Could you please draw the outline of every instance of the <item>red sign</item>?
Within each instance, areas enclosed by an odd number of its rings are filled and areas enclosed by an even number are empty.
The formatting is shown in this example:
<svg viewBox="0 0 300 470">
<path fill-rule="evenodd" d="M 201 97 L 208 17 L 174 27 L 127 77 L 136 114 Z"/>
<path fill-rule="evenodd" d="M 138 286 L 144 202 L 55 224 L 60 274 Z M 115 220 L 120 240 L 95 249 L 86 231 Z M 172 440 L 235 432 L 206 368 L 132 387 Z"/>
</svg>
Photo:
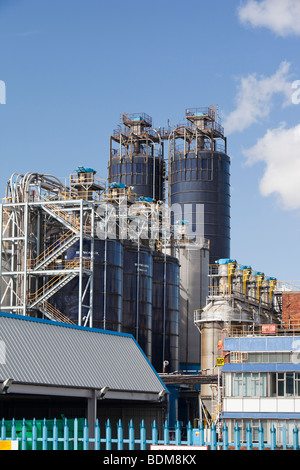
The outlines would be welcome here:
<svg viewBox="0 0 300 470">
<path fill-rule="evenodd" d="M 277 326 L 276 324 L 266 324 L 262 325 L 262 334 L 276 334 Z"/>
</svg>

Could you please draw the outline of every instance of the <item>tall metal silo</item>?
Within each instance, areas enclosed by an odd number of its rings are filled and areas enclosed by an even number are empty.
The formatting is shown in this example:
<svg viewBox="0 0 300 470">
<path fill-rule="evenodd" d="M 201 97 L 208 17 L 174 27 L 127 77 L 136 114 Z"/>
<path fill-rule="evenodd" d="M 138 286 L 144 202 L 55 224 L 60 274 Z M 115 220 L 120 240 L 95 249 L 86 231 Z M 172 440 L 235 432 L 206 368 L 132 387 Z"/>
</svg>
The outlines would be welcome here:
<svg viewBox="0 0 300 470">
<path fill-rule="evenodd" d="M 159 134 L 156 130 L 151 129 L 152 123 L 152 118 L 144 113 L 135 113 L 131 114 L 125 113 L 121 115 L 121 124 L 113 133 L 110 138 L 110 157 L 108 169 L 108 183 L 122 183 L 129 187 L 133 187 L 132 191 L 138 196 L 149 197 L 156 201 L 163 199 L 163 178 L 164 172 L 163 143 Z"/>
<path fill-rule="evenodd" d="M 208 294 L 209 245 L 208 241 L 203 240 L 201 243 L 192 242 L 183 240 L 180 245 L 180 252 L 179 256 L 180 264 L 180 299 L 179 303 L 180 309 L 180 365 L 181 369 L 192 370 L 200 370 L 200 365 L 202 365 L 201 354 L 201 337 L 194 323 L 194 311 L 198 308 L 197 305 L 204 307 L 206 303 L 206 298 Z"/>
<path fill-rule="evenodd" d="M 122 317 L 123 273 L 123 247 L 121 241 L 107 239 L 105 240 L 95 240 L 95 244 L 94 248 L 95 254 L 94 268 L 93 305 L 94 314 L 93 323 L 95 327 L 122 332 Z"/>
<path fill-rule="evenodd" d="M 150 361 L 151 361 L 152 337 L 152 254 L 149 248 L 138 243 L 133 243 L 129 241 L 123 241 L 123 304 L 122 331 L 133 335 Z"/>
<path fill-rule="evenodd" d="M 185 125 L 176 127 L 169 136 L 169 174 L 170 178 L 169 191 L 169 199 L 174 216 L 174 221 L 181 219 L 189 220 L 191 233 L 210 241 L 210 264 L 214 263 L 217 259 L 230 257 L 230 159 L 227 153 L 227 145 L 224 130 L 220 123 L 217 109 L 211 106 L 206 108 L 196 108 L 186 110 L 186 117 L 187 121 Z"/>
<path fill-rule="evenodd" d="M 152 363 L 154 367 L 158 372 L 169 371 L 173 372 L 179 370 L 179 262 L 177 258 L 165 254 L 156 250 L 153 254 L 152 313 Z"/>
</svg>

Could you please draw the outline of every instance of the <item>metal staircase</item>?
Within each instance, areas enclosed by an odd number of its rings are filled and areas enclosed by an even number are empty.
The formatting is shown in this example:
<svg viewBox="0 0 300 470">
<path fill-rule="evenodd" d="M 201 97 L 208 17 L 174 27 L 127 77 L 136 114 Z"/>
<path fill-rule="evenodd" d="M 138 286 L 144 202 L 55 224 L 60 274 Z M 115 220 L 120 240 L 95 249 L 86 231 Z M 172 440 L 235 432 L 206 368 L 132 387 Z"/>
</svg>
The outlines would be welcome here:
<svg viewBox="0 0 300 470">
<path fill-rule="evenodd" d="M 51 320 L 70 324 L 76 324 L 51 304 L 45 300 L 39 303 L 39 309 L 45 316 Z"/>
<path fill-rule="evenodd" d="M 37 309 L 41 312 L 48 318 L 55 321 L 59 321 L 67 323 L 73 323 L 70 319 L 48 302 L 48 299 L 58 292 L 62 288 L 73 279 L 80 274 L 81 267 L 85 271 L 90 271 L 90 260 L 77 258 L 70 260 L 66 260 L 62 259 L 63 253 L 82 237 L 90 238 L 91 231 L 91 227 L 83 224 L 81 227 L 79 218 L 76 216 L 74 211 L 71 213 L 64 209 L 59 205 L 54 203 L 50 205 L 41 203 L 42 209 L 62 225 L 62 230 L 67 230 L 56 240 L 49 246 L 36 258 L 27 260 L 27 269 L 33 274 L 48 276 L 52 277 L 35 292 L 28 294 L 27 299 L 29 309 Z M 50 270 L 60 270 L 54 276 Z"/>
<path fill-rule="evenodd" d="M 28 269 L 37 270 L 43 269 L 53 262 L 65 251 L 69 248 L 79 239 L 79 235 L 70 230 L 61 236 L 61 237 L 48 247 L 35 259 L 28 259 Z"/>
<path fill-rule="evenodd" d="M 28 295 L 28 299 L 29 303 L 28 307 L 32 309 L 32 308 L 36 307 L 43 301 L 48 299 L 64 286 L 78 275 L 78 272 L 70 271 L 64 274 L 53 277 L 48 282 L 35 292 Z"/>
<path fill-rule="evenodd" d="M 51 204 L 51 210 L 48 204 L 42 204 L 42 208 L 50 215 L 70 230 L 76 233 L 80 234 L 80 222 L 78 218 L 74 217 L 74 213 L 70 214 L 66 211 L 62 210 L 59 205 Z M 91 230 L 90 226 L 83 225 L 83 232 L 86 236 L 90 235 Z"/>
<path fill-rule="evenodd" d="M 60 206 L 51 205 L 51 209 L 50 210 L 49 205 L 45 204 L 42 204 L 43 209 L 50 215 L 65 226 L 70 230 L 76 233 L 80 232 L 80 224 L 78 220 L 66 212 L 62 211 Z"/>
</svg>

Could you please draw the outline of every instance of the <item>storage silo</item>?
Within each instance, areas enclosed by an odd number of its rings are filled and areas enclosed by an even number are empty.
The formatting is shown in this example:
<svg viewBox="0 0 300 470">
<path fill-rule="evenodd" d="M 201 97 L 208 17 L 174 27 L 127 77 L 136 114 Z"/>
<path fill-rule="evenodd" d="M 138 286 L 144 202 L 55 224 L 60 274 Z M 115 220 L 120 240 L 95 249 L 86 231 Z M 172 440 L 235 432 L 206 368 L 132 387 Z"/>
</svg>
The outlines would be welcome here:
<svg viewBox="0 0 300 470">
<path fill-rule="evenodd" d="M 122 332 L 122 314 L 123 264 L 123 247 L 121 241 L 117 240 L 105 239 L 107 240 L 95 240 L 94 253 L 95 251 L 94 271 L 93 302 L 93 309 L 94 313 L 93 322 L 94 327 Z"/>
<path fill-rule="evenodd" d="M 82 281 L 83 293 L 87 288 L 92 289 L 93 315 L 92 326 L 96 328 L 107 329 L 117 331 L 122 331 L 122 294 L 123 272 L 122 261 L 123 249 L 121 241 L 117 240 L 104 240 L 94 239 L 94 255 L 93 286 L 87 286 L 88 278 L 83 275 Z M 75 278 L 59 290 L 59 292 L 50 298 L 50 303 L 69 318 L 76 323 L 78 319 L 78 305 L 79 287 L 78 278 Z M 77 242 L 65 252 L 65 260 L 73 260 L 79 257 L 79 242 Z M 90 241 L 84 241 L 83 246 L 83 257 L 87 259 L 91 259 L 91 245 Z M 90 305 L 84 302 L 83 309 L 83 317 L 88 316 Z"/>
<path fill-rule="evenodd" d="M 163 177 L 164 173 L 163 144 L 159 133 L 155 130 L 151 129 L 152 123 L 152 118 L 144 113 L 135 113 L 131 114 L 125 113 L 121 115 L 121 126 L 114 130 L 113 134 L 110 138 L 110 157 L 108 169 L 108 183 L 121 183 L 132 188 L 132 192 L 138 196 L 149 197 L 156 201 L 163 199 Z"/>
<path fill-rule="evenodd" d="M 201 337 L 194 323 L 194 311 L 199 308 L 205 306 L 208 293 L 208 278 L 209 256 L 209 242 L 204 240 L 200 243 L 192 242 L 183 240 L 180 245 L 180 252 L 179 256 L 180 266 L 180 299 L 179 303 L 180 309 L 180 365 L 181 369 L 192 370 L 199 370 L 201 363 Z"/>
<path fill-rule="evenodd" d="M 177 258 L 170 256 L 156 250 L 153 254 L 152 313 L 152 363 L 155 369 L 159 372 L 173 372 L 179 370 L 179 262 Z"/>
<path fill-rule="evenodd" d="M 181 219 L 189 220 L 190 224 L 191 234 L 198 237 L 208 239 L 210 243 L 210 264 L 214 263 L 217 259 L 230 257 L 230 159 L 227 153 L 226 139 L 223 128 L 220 124 L 216 107 L 211 106 L 207 108 L 198 108 L 186 110 L 187 125 L 175 127 L 169 138 L 169 173 L 171 182 L 169 188 L 170 203 L 174 216 L 174 221 Z"/>
<path fill-rule="evenodd" d="M 122 305 L 123 309 L 122 324 L 122 332 L 132 334 L 150 361 L 151 361 L 152 327 L 152 254 L 149 248 L 138 243 L 133 243 L 129 241 L 123 241 L 123 300 Z"/>
</svg>

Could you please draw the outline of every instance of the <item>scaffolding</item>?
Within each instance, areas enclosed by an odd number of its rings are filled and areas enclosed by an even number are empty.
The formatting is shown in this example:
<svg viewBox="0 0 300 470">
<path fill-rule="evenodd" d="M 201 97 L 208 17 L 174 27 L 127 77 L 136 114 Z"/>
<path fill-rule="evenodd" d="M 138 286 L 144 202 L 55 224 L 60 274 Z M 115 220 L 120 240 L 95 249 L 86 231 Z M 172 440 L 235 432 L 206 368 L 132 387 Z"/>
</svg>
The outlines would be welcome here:
<svg viewBox="0 0 300 470">
<path fill-rule="evenodd" d="M 104 240 L 104 279 L 106 280 L 106 259 L 107 239 L 128 240 L 136 244 L 138 251 L 141 244 L 151 249 L 166 252 L 172 234 L 164 205 L 139 198 L 125 185 L 111 184 L 107 185 L 105 180 L 97 177 L 94 170 L 80 166 L 76 171 L 70 175 L 68 186 L 54 176 L 31 173 L 24 175 L 14 174 L 8 182 L 5 197 L 0 206 L 0 243 L 2 255 L 0 259 L 0 291 L 1 311 L 71 323 L 70 319 L 51 304 L 52 297 L 75 278 L 78 284 L 78 317 L 75 324 L 93 327 L 93 299 L 95 244 L 95 239 Z M 106 307 L 104 299 L 104 318 L 106 318 Z M 87 243 L 90 250 L 84 249 Z"/>
<path fill-rule="evenodd" d="M 95 210 L 94 204 L 87 192 L 95 191 L 96 187 L 78 185 L 78 180 L 74 186 L 74 178 L 70 177 L 70 187 L 65 185 L 54 176 L 29 173 L 25 175 L 13 175 L 7 184 L 6 196 L 0 207 L 0 243 L 2 250 L 0 265 L 1 280 L 0 287 L 1 310 L 23 315 L 42 316 L 52 320 L 70 322 L 68 318 L 51 305 L 48 300 L 72 279 L 78 278 L 79 287 L 78 310 L 78 325 L 83 324 L 82 308 L 86 303 L 93 304 L 87 297 L 92 298 L 93 259 L 92 254 L 88 259 L 83 253 L 83 240 L 89 240 L 93 246 Z M 65 259 L 64 254 L 77 242 L 79 246 L 78 258 Z M 88 276 L 88 283 L 83 291 L 82 276 Z M 92 322 L 92 312 L 90 307 L 88 317 Z M 86 199 L 81 198 L 84 190 Z M 102 190 L 103 186 L 98 186 L 98 191 Z"/>
</svg>

